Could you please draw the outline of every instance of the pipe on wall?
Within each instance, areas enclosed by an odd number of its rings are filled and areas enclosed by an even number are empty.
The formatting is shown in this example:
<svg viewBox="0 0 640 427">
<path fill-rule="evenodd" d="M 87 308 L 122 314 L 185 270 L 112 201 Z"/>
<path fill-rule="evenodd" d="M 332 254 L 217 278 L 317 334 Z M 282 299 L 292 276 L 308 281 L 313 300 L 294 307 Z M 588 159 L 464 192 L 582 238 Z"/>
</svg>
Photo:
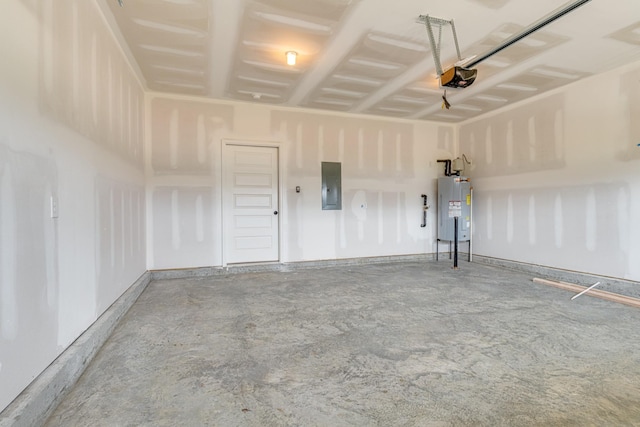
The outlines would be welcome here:
<svg viewBox="0 0 640 427">
<path fill-rule="evenodd" d="M 445 176 L 451 176 L 451 166 L 452 162 L 450 159 L 446 159 L 444 160 L 437 160 L 438 163 L 445 163 Z"/>
</svg>

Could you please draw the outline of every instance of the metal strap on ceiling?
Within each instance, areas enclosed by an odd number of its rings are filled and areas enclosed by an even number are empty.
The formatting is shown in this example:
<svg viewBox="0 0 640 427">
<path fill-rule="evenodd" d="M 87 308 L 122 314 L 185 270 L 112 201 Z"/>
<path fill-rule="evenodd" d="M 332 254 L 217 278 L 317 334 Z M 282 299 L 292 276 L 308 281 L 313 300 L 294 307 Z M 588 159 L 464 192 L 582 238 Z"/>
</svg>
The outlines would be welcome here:
<svg viewBox="0 0 640 427">
<path fill-rule="evenodd" d="M 520 40 L 561 17 L 590 1 L 591 0 L 580 0 L 578 1 L 569 2 L 555 11 L 531 24 L 519 33 L 508 38 L 502 43 L 467 63 L 461 64 L 464 68 L 471 68 Z"/>
</svg>

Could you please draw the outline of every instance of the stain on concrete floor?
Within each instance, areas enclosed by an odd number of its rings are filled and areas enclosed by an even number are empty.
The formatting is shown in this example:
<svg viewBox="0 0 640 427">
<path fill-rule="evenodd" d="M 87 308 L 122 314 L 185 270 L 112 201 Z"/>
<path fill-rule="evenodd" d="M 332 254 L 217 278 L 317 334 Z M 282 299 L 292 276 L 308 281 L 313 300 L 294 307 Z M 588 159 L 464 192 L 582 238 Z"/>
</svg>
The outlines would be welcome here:
<svg viewBox="0 0 640 427">
<path fill-rule="evenodd" d="M 230 274 L 206 278 L 154 281 L 149 285 L 46 425 L 53 426 L 434 426 L 640 425 L 640 310 L 588 297 L 570 301 L 571 293 L 533 283 L 524 273 L 464 262 L 459 270 L 452 270 L 449 261 L 378 264 L 278 272 Z"/>
</svg>

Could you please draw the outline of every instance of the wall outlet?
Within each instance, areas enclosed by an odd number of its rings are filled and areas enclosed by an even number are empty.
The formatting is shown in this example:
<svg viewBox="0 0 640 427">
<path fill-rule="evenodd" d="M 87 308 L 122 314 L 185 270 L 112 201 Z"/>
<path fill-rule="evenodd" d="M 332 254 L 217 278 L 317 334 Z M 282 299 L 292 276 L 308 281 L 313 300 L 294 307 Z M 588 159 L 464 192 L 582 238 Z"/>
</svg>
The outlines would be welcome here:
<svg viewBox="0 0 640 427">
<path fill-rule="evenodd" d="M 58 218 L 59 214 L 59 209 L 58 200 L 57 196 L 52 195 L 50 198 L 50 214 L 51 218 Z"/>
</svg>

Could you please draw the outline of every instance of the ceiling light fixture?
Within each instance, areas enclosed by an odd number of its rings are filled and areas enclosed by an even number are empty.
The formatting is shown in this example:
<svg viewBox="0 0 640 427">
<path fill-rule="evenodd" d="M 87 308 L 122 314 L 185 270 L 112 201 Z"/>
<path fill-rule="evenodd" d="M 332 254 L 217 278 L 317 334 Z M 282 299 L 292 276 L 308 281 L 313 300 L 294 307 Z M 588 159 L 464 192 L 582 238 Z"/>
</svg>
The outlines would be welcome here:
<svg viewBox="0 0 640 427">
<path fill-rule="evenodd" d="M 288 51 L 287 50 L 286 55 L 287 64 L 291 66 L 296 65 L 297 56 L 297 52 L 293 51 Z"/>
</svg>

